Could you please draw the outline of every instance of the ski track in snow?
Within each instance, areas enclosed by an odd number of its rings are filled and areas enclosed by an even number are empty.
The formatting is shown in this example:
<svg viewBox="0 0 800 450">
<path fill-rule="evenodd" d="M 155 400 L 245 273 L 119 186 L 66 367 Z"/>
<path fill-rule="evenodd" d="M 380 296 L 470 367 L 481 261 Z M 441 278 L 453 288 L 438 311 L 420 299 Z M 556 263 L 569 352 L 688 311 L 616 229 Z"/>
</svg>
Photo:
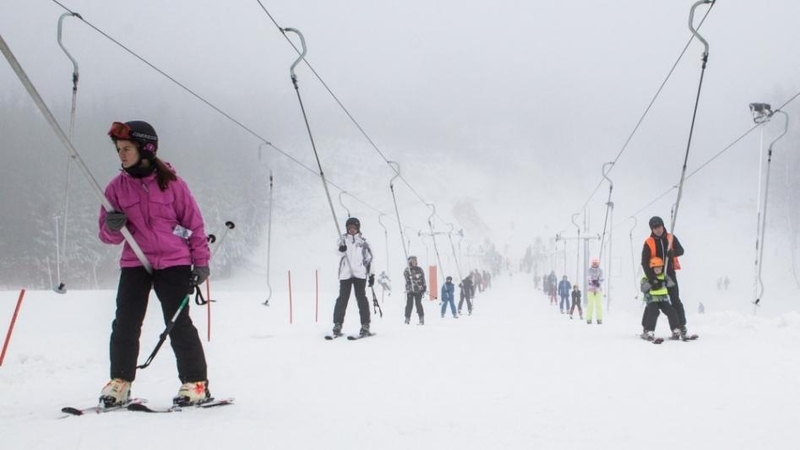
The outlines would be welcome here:
<svg viewBox="0 0 800 450">
<path fill-rule="evenodd" d="M 438 302 L 425 301 L 426 326 L 404 326 L 401 296 L 385 297 L 383 318 L 373 317 L 374 339 L 326 341 L 333 300 L 321 300 L 320 322 L 314 323 L 313 294 L 295 293 L 293 325 L 289 325 L 287 300 L 276 295 L 269 308 L 261 305 L 263 293 L 228 290 L 212 295 L 212 342 L 206 342 L 206 309 L 192 305 L 191 313 L 206 347 L 212 395 L 237 398 L 234 406 L 156 416 L 123 411 L 91 416 L 62 418 L 61 406 L 92 406 L 108 376 L 107 346 L 114 305 L 114 291 L 70 291 L 66 296 L 38 290 L 26 294 L 0 375 L 0 434 L 6 449 L 138 449 L 142 448 L 409 449 L 559 449 L 602 448 L 627 449 L 795 448 L 800 436 L 792 411 L 800 401 L 799 358 L 795 348 L 800 332 L 800 318 L 795 311 L 772 320 L 729 312 L 689 316 L 690 331 L 702 335 L 697 342 L 668 341 L 657 347 L 639 339 L 640 308 L 634 301 L 614 300 L 621 310 L 606 311 L 603 325 L 589 324 L 560 314 L 526 276 L 497 276 L 492 289 L 477 295 L 474 316 L 440 319 Z M 155 406 L 167 405 L 179 386 L 171 347 L 165 344 L 150 368 L 138 372 L 132 393 Z M 156 298 L 152 297 L 141 340 L 140 361 L 150 353 L 163 327 Z M 0 292 L 0 324 L 8 325 L 18 293 Z M 344 332 L 354 334 L 359 328 L 355 300 L 350 303 Z M 656 335 L 668 336 L 666 321 L 662 315 Z M 321 299 L 333 299 L 336 292 L 326 292 Z"/>
</svg>

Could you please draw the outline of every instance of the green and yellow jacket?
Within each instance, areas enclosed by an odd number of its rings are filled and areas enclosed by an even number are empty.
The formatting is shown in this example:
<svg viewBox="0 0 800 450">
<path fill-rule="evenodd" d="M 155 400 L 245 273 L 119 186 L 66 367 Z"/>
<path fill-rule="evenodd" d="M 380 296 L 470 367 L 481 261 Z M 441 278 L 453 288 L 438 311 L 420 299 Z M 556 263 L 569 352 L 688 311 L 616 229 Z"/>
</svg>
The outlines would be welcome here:
<svg viewBox="0 0 800 450">
<path fill-rule="evenodd" d="M 657 285 L 651 284 L 647 277 L 643 276 L 641 280 L 641 290 L 644 294 L 644 301 L 647 303 L 652 302 L 669 301 L 668 288 L 674 286 L 674 283 L 671 278 L 662 273 L 655 277 L 658 281 Z"/>
</svg>

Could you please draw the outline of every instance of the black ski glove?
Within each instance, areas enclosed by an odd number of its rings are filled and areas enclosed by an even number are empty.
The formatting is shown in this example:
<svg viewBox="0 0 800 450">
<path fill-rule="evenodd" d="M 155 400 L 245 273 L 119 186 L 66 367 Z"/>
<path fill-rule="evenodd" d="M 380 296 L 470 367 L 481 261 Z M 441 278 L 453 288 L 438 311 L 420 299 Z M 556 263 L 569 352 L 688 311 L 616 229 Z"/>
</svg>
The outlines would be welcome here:
<svg viewBox="0 0 800 450">
<path fill-rule="evenodd" d="M 345 244 L 341 244 L 338 248 L 339 252 L 345 252 L 347 248 Z"/>
<path fill-rule="evenodd" d="M 658 290 L 663 288 L 663 281 L 656 279 L 651 282 L 652 288 L 652 290 Z"/>
<path fill-rule="evenodd" d="M 374 274 L 370 274 L 368 278 L 368 287 L 373 287 L 374 285 L 375 279 Z"/>
<path fill-rule="evenodd" d="M 121 230 L 125 225 L 127 221 L 126 215 L 122 212 L 112 211 L 108 212 L 105 218 L 105 224 L 109 230 L 117 232 Z"/>
<path fill-rule="evenodd" d="M 667 257 L 673 257 L 675 253 L 674 249 L 668 249 L 666 253 Z"/>
<path fill-rule="evenodd" d="M 195 285 L 199 286 L 200 285 L 207 280 L 210 275 L 210 270 L 208 266 L 195 266 L 192 272 L 192 276 L 195 281 Z"/>
</svg>

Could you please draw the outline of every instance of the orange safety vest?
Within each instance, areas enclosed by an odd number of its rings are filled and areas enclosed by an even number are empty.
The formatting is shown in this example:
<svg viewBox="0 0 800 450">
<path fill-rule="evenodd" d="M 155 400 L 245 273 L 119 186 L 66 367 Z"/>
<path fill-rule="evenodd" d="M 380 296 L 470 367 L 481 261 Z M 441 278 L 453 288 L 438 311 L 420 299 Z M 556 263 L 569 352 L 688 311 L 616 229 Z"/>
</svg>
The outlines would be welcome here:
<svg viewBox="0 0 800 450">
<path fill-rule="evenodd" d="M 650 249 L 651 258 L 657 256 L 655 243 L 655 239 L 651 236 L 646 239 L 645 243 Z M 670 259 L 672 260 L 673 268 L 676 270 L 680 270 L 681 268 L 679 260 L 677 256 L 674 256 Z M 672 240 L 673 236 L 667 232 L 668 248 L 671 248 L 672 244 Z M 666 255 L 663 255 L 665 259 L 666 259 Z"/>
</svg>

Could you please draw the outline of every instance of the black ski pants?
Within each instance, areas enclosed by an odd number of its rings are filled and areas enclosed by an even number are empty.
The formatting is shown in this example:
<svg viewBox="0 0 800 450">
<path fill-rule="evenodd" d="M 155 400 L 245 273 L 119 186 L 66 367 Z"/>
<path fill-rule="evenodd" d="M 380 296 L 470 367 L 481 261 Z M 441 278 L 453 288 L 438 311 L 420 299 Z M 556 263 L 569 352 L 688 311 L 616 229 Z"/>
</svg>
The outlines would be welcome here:
<svg viewBox="0 0 800 450">
<path fill-rule="evenodd" d="M 580 300 L 573 299 L 572 301 L 572 305 L 570 309 L 569 313 L 571 316 L 576 308 L 577 308 L 580 316 L 582 319 L 583 315 L 583 312 L 581 307 Z"/>
<path fill-rule="evenodd" d="M 685 327 L 687 322 L 684 306 L 680 299 L 678 282 L 675 273 L 668 273 L 669 277 L 674 281 L 674 286 L 667 288 L 672 308 L 673 308 L 677 316 L 679 327 Z M 647 310 L 646 308 L 642 318 L 642 325 L 646 330 L 647 314 Z M 656 318 L 652 320 L 654 324 L 657 320 L 660 312 L 656 309 L 654 313 Z"/>
<path fill-rule="evenodd" d="M 678 282 L 676 276 L 673 272 L 670 276 L 674 282 L 674 287 L 668 288 L 668 292 L 672 306 L 676 312 L 680 327 L 686 327 L 686 316 L 684 306 L 680 298 L 679 293 L 679 287 Z"/>
<path fill-rule="evenodd" d="M 651 302 L 646 305 L 644 313 L 643 324 L 644 331 L 655 331 L 655 329 L 659 315 L 659 311 L 664 313 L 667 317 L 669 322 L 670 330 L 674 330 L 680 327 L 679 320 L 676 311 L 670 303 L 666 301 L 661 301 L 657 302 Z"/>
<path fill-rule="evenodd" d="M 423 293 L 419 293 L 407 292 L 407 301 L 405 309 L 405 318 L 410 319 L 413 307 L 416 306 L 417 313 L 420 318 L 424 318 L 424 311 L 422 303 L 422 299 Z"/>
<path fill-rule="evenodd" d="M 169 323 L 181 303 L 190 291 L 191 266 L 176 266 L 154 271 L 151 275 L 142 267 L 122 268 L 119 283 L 116 301 L 116 312 L 110 339 L 110 377 L 131 381 L 135 380 L 137 361 L 139 355 L 141 330 L 147 308 L 151 287 L 154 291 L 160 302 L 165 325 Z M 169 334 L 170 343 L 175 354 L 179 378 L 182 383 L 207 380 L 207 366 L 201 341 L 189 314 L 188 302 L 176 320 L 174 326 Z"/>
<path fill-rule="evenodd" d="M 458 309 L 459 313 L 461 312 L 463 305 L 463 304 L 466 299 L 468 310 L 468 312 L 472 313 L 473 306 L 472 302 L 468 294 L 462 289 L 460 293 L 460 299 L 458 305 Z"/>
<path fill-rule="evenodd" d="M 365 290 L 367 280 L 354 277 L 344 280 L 340 280 L 340 292 L 335 304 L 333 320 L 335 324 L 340 324 L 344 323 L 345 315 L 352 288 L 354 288 L 360 317 L 360 323 L 363 325 L 370 323 L 370 315 L 369 302 Z"/>
</svg>

